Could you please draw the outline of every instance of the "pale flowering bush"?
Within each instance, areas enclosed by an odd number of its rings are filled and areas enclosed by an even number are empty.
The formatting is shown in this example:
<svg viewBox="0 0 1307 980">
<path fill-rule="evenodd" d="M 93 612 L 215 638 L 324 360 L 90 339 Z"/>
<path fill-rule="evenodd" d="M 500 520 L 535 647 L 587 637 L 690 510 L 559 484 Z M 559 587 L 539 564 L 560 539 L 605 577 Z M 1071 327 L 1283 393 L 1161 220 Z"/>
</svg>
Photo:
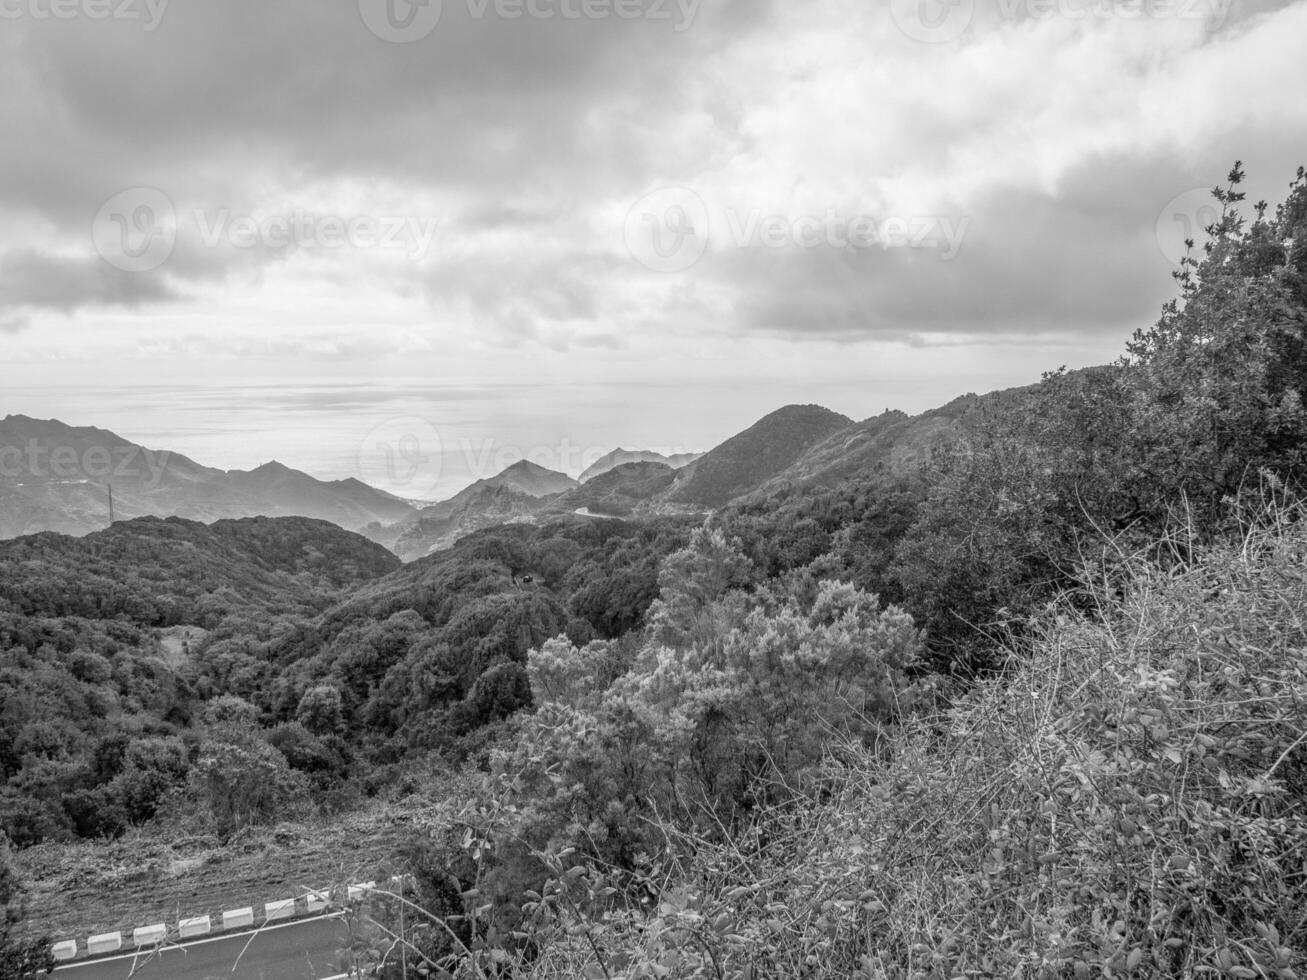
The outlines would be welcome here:
<svg viewBox="0 0 1307 980">
<path fill-rule="evenodd" d="M 898 614 L 834 584 L 806 612 L 784 606 L 706 651 L 651 648 L 596 711 L 547 704 L 533 721 L 531 753 L 503 758 L 497 790 L 465 817 L 463 842 L 483 936 L 496 936 L 446 962 L 447 976 L 488 977 L 501 965 L 527 978 L 755 980 L 784 977 L 949 980 L 960 977 L 1297 978 L 1307 960 L 1307 511 L 1272 502 L 1240 537 L 1215 545 L 1174 537 L 1147 554 L 1122 555 L 1034 622 L 1028 642 L 1012 649 L 1010 667 L 940 710 L 901 717 L 871 741 L 855 725 L 835 729 L 811 777 L 722 821 L 669 805 L 696 783 L 692 757 L 712 704 L 728 719 L 714 734 L 754 744 L 776 704 L 760 681 L 771 670 L 809 672 L 812 703 L 833 691 L 854 693 L 850 637 L 880 637 L 875 669 L 901 667 L 914 648 Z M 512 890 L 489 888 L 511 847 L 530 857 L 540 883 L 519 887 L 510 930 L 495 911 Z M 643 829 L 625 864 L 604 849 L 603 822 L 620 828 L 622 817 Z M 633 820 L 635 797 L 589 796 L 586 787 L 641 789 L 661 802 Z M 545 813 L 577 816 L 564 832 L 530 839 L 531 830 L 562 826 Z"/>
<path fill-rule="evenodd" d="M 1162 562 L 1132 555 L 1040 620 L 1028 648 L 1014 649 L 1011 667 L 937 715 L 906 721 L 875 751 L 853 740 L 830 751 L 820 791 L 764 813 L 729 835 L 709 835 L 669 821 L 660 826 L 667 844 L 639 886 L 657 891 L 656 903 L 611 905 L 587 922 L 584 944 L 563 928 L 526 975 L 695 978 L 1218 977 L 1298 977 L 1307 961 L 1307 517 L 1301 508 L 1272 506 L 1238 540 L 1210 547 L 1179 539 L 1158 549 Z"/>
</svg>

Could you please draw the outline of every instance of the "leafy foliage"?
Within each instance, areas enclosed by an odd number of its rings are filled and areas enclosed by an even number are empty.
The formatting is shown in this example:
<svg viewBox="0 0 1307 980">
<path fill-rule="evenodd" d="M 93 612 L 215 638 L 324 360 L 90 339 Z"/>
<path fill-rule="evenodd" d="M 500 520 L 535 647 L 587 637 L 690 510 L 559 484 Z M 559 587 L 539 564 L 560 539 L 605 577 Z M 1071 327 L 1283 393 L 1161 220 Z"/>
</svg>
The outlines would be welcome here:
<svg viewBox="0 0 1307 980">
<path fill-rule="evenodd" d="M 22 917 L 21 898 L 22 885 L 13 869 L 8 840 L 0 833 L 0 980 L 24 980 L 47 975 L 53 968 L 54 962 L 49 941 L 46 937 L 18 937 L 13 934 L 15 926 Z"/>
<path fill-rule="evenodd" d="M 432 831 L 428 884 L 461 890 L 464 907 L 427 921 L 446 937 L 421 956 L 441 976 L 627 977 L 1296 976 L 1304 965 L 1304 735 L 1301 697 L 1307 512 L 1296 501 L 1302 480 L 1307 181 L 1302 172 L 1274 218 L 1239 219 L 1236 166 L 1206 256 L 1180 271 L 1181 298 L 1109 368 L 1049 374 L 1039 386 L 968 404 L 955 442 L 914 473 L 885 467 L 833 489 L 782 488 L 719 514 L 658 567 L 658 594 L 640 631 L 615 639 L 551 638 L 526 656 L 534 711 L 519 714 L 491 759 L 479 798 Z M 1264 482 L 1260 517 L 1236 506 L 1254 473 Z"/>
<path fill-rule="evenodd" d="M 851 424 L 850 419 L 817 405 L 787 406 L 773 413 L 676 474 L 671 499 L 679 503 L 708 507 L 719 507 L 739 496 L 755 489 L 770 477 L 798 459 L 804 452 Z"/>
<path fill-rule="evenodd" d="M 480 790 L 414 845 L 419 902 L 392 895 L 408 923 L 373 922 L 390 947 L 362 957 L 378 977 L 413 968 L 444 976 L 624 977 L 1295 976 L 1304 964 L 1307 759 L 1302 705 L 1307 515 L 1302 505 L 1307 419 L 1307 174 L 1300 170 L 1284 205 L 1243 218 L 1236 165 L 1203 257 L 1190 256 L 1178 275 L 1180 295 L 1114 366 L 1053 374 L 1031 389 L 962 399 L 923 421 L 888 415 L 858 426 L 819 410 L 784 411 L 764 422 L 783 431 L 787 459 L 820 442 L 812 474 L 715 513 L 705 524 L 575 520 L 485 530 L 400 570 L 309 525 L 137 523 L 76 546 L 47 535 L 0 548 L 2 820 L 16 842 L 102 832 L 178 810 L 206 814 L 223 833 L 329 797 L 432 749 L 463 763 Z M 749 436 L 673 478 L 688 503 L 719 504 L 753 479 Z M 819 486 L 843 447 L 875 463 L 838 486 Z M 203 631 L 180 655 L 160 631 L 178 625 Z M 1260 479 L 1260 517 L 1240 508 Z M 85 589 L 74 580 L 72 555 L 88 569 Z"/>
<path fill-rule="evenodd" d="M 494 726 L 531 701 L 524 665 L 528 650 L 563 632 L 583 638 L 638 626 L 654 597 L 660 556 L 684 541 L 685 530 L 569 520 L 547 527 L 478 534 L 447 554 L 404 568 L 374 545 L 323 523 L 291 519 L 220 522 L 210 527 L 174 519 L 132 521 L 83 540 L 43 535 L 0 545 L 0 705 L 0 824 L 20 846 L 50 839 L 112 835 L 161 815 L 183 814 L 226 835 L 248 822 L 277 820 L 315 804 L 337 808 L 359 793 L 375 793 L 397 772 L 390 767 L 412 746 L 467 752 Z"/>
</svg>

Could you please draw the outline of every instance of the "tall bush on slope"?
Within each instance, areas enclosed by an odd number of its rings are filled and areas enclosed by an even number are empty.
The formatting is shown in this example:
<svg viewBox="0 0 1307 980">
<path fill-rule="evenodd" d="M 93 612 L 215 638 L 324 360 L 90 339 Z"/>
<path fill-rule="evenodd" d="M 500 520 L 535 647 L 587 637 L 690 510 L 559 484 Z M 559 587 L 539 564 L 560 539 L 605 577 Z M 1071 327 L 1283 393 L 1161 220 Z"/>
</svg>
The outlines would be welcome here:
<svg viewBox="0 0 1307 980">
<path fill-rule="evenodd" d="M 664 824 L 668 847 L 647 880 L 660 898 L 642 907 L 606 905 L 584 917 L 559 913 L 528 976 L 949 978 L 958 977 L 1297 977 L 1307 959 L 1307 511 L 1274 505 L 1239 540 L 1197 548 L 1183 565 L 1170 560 L 1192 544 L 1186 539 L 1161 562 L 1128 555 L 1121 571 L 1087 587 L 1080 603 L 1059 605 L 1002 677 L 988 680 L 944 715 L 905 726 L 878 754 L 852 744 L 827 763 L 834 798 L 811 800 L 762 817 L 725 841 Z M 611 883 L 596 869 L 572 875 L 530 908 L 539 916 L 582 885 Z M 1098 607 L 1093 616 L 1078 611 L 1086 600 Z"/>
<path fill-rule="evenodd" d="M 1300 169 L 1286 199 L 1272 214 L 1265 203 L 1256 204 L 1250 221 L 1240 214 L 1242 171 L 1237 163 L 1226 186 L 1213 192 L 1222 211 L 1203 250 L 1192 253 L 1177 276 L 1180 290 L 1154 327 L 1137 332 L 1118 365 L 1074 374 L 1058 372 L 994 410 L 940 464 L 914 525 L 898 544 L 893 574 L 908 611 L 929 634 L 935 667 L 961 673 L 995 664 L 995 652 L 981 634 L 997 620 L 1022 619 L 1068 584 L 1083 544 L 1107 534 L 1132 534 L 1141 542 L 1161 533 L 1178 501 L 1185 500 L 1203 534 L 1219 533 L 1225 502 L 1267 469 L 1301 490 L 1307 483 L 1307 171 Z"/>
</svg>

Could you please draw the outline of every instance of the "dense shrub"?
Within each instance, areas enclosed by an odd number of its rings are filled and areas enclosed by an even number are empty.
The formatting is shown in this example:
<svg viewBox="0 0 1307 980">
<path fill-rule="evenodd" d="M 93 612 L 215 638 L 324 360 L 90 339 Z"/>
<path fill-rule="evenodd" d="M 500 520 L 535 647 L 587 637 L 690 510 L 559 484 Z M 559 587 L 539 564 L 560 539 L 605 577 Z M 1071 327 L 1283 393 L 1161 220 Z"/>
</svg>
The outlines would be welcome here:
<svg viewBox="0 0 1307 980">
<path fill-rule="evenodd" d="M 525 920 L 542 953 L 523 974 L 536 977 L 1090 977 L 1296 977 L 1307 962 L 1307 807 L 1307 575 L 1307 510 L 1274 505 L 1236 541 L 1196 547 L 1186 534 L 1146 554 L 1125 554 L 1041 619 L 1028 646 L 1012 650 L 1008 669 L 940 712 L 903 725 L 878 752 L 859 742 L 832 743 L 822 790 L 726 835 L 689 832 L 683 822 L 661 824 L 665 848 L 636 882 L 594 864 L 570 869 L 555 859 L 557 881 L 527 905 Z"/>
</svg>

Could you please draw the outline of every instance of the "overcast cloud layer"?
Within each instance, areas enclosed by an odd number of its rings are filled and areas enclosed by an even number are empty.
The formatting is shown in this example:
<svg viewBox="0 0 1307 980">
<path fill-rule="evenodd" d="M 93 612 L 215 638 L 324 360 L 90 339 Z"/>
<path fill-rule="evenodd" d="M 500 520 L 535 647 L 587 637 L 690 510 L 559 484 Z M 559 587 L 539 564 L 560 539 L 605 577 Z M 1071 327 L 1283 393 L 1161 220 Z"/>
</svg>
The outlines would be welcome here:
<svg viewBox="0 0 1307 980">
<path fill-rule="evenodd" d="M 249 376 L 452 377 L 710 381 L 753 386 L 745 401 L 762 405 L 775 378 L 804 378 L 818 402 L 824 387 L 867 378 L 867 403 L 830 405 L 851 414 L 938 403 L 958 393 L 1034 379 L 1042 368 L 1110 359 L 1133 329 L 1156 319 L 1185 229 L 1202 224 L 1205 189 L 1244 159 L 1251 197 L 1278 201 L 1307 152 L 1307 0 L 803 0 L 432 0 L 423 7 L 396 0 L 0 0 L 0 356 L 27 384 L 208 381 Z"/>
</svg>

